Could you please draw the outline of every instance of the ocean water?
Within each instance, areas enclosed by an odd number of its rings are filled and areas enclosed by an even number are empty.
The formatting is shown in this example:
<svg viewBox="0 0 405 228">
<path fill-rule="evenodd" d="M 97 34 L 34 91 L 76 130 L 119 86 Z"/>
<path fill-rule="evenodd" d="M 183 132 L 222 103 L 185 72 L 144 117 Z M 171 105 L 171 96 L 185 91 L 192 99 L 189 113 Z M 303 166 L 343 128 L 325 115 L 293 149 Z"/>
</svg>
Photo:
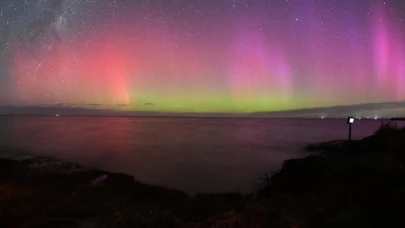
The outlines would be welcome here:
<svg viewBox="0 0 405 228">
<path fill-rule="evenodd" d="M 280 168 L 284 160 L 308 155 L 302 149 L 305 145 L 330 140 L 348 139 L 348 127 L 345 120 L 295 119 L 235 119 L 213 118 L 158 118 L 136 117 L 29 117 L 9 116 L 0 118 L 0 147 L 12 149 L 3 149 L 3 156 L 17 149 L 22 149 L 38 155 L 47 156 L 95 168 L 100 168 L 114 172 L 122 172 L 132 175 L 139 181 L 183 190 L 191 193 L 236 191 L 247 192 L 259 187 L 262 182 L 259 178 Z M 360 139 L 373 133 L 381 122 L 372 120 L 358 120 L 353 126 L 353 139 Z"/>
</svg>

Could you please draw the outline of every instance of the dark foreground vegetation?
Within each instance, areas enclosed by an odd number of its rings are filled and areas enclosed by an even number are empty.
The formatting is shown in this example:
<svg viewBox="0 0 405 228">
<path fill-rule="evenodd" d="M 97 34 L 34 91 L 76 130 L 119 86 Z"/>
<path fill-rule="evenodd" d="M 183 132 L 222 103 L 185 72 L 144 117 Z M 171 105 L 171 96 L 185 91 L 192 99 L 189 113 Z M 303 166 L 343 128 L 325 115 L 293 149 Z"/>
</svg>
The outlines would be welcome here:
<svg viewBox="0 0 405 228">
<path fill-rule="evenodd" d="M 308 146 L 306 150 L 318 152 L 303 159 L 286 160 L 281 170 L 266 178 L 266 185 L 253 195 L 242 195 L 237 193 L 221 194 L 207 194 L 190 196 L 182 192 L 136 182 L 132 177 L 122 174 L 117 174 L 96 170 L 86 170 L 76 165 L 57 162 L 47 158 L 0 159 L 0 227 L 197 227 L 227 228 L 280 227 L 329 227 L 405 227 L 405 128 L 396 127 L 392 122 L 386 122 L 371 136 L 359 141 L 337 141 Z"/>
</svg>

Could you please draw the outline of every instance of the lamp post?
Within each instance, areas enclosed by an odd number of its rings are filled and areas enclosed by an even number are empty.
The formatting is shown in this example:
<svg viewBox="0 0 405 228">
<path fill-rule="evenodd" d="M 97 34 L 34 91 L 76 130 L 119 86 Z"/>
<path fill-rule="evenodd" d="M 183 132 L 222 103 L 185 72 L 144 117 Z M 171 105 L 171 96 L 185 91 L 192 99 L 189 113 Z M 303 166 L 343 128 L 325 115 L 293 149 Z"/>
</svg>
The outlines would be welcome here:
<svg viewBox="0 0 405 228">
<path fill-rule="evenodd" d="M 354 123 L 355 119 L 354 117 L 348 117 L 347 119 L 347 123 L 349 126 L 349 141 L 353 140 L 352 139 L 352 124 Z"/>
</svg>

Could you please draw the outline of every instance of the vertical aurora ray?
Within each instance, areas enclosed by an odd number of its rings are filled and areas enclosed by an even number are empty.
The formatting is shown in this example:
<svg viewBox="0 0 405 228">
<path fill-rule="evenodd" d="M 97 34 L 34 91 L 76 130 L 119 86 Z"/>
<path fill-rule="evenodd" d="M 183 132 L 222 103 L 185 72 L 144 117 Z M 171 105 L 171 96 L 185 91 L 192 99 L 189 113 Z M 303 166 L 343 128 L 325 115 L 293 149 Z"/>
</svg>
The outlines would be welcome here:
<svg viewBox="0 0 405 228">
<path fill-rule="evenodd" d="M 115 1 L 100 0 L 96 2 L 62 1 L 56 8 L 47 1 L 35 1 L 30 5 L 24 5 L 26 1 L 18 1 L 17 7 L 28 8 L 10 18 L 8 29 L 0 30 L 2 46 L 7 47 L 0 59 L 1 65 L 9 68 L 2 71 L 0 89 L 11 94 L 0 99 L 1 104 L 29 105 L 56 105 L 62 103 L 85 107 L 89 104 L 98 104 L 102 107 L 140 111 L 179 112 L 254 112 L 364 103 L 405 101 L 405 9 L 396 1 L 354 1 L 344 0 L 334 3 L 319 0 L 259 1 L 240 0 L 220 2 L 211 0 L 203 1 Z M 7 26 L 0 21 L 0 29 Z M 11 30 L 7 36 L 2 35 Z"/>
<path fill-rule="evenodd" d="M 398 61 L 396 67 L 396 83 L 395 81 L 396 86 L 397 96 L 397 100 L 400 100 L 404 98 L 405 96 L 405 79 L 404 81 L 405 75 L 405 51 L 400 51 L 400 53 L 398 57 Z M 404 45 L 402 43 L 400 47 L 404 47 Z"/>
<path fill-rule="evenodd" d="M 402 57 L 404 49 L 401 38 L 404 35 L 395 23 L 390 23 L 386 8 L 380 5 L 377 5 L 374 16 L 374 34 L 373 32 L 374 61 L 377 78 L 378 89 L 381 91 L 380 96 L 387 100 L 391 99 L 398 100 L 404 100 L 403 91 L 405 88 L 403 84 L 403 72 L 400 70 L 405 63 Z"/>
<path fill-rule="evenodd" d="M 378 7 L 375 14 L 373 31 L 374 41 L 373 45 L 374 51 L 374 61 L 376 73 L 377 77 L 378 89 L 384 90 L 387 84 L 387 80 L 389 75 L 389 66 L 390 54 L 391 56 L 390 50 L 389 29 L 386 21 L 386 17 L 382 8 L 383 7 Z"/>
<path fill-rule="evenodd" d="M 276 107 L 283 107 L 288 108 L 289 104 L 291 87 L 291 70 L 283 52 L 281 50 L 279 42 L 275 44 L 271 43 L 266 44 L 261 33 L 247 30 L 236 31 L 235 42 L 232 53 L 233 59 L 230 63 L 228 77 L 233 94 L 233 98 L 236 102 L 241 103 L 240 110 L 247 109 L 247 111 L 258 110 L 263 110 Z"/>
</svg>

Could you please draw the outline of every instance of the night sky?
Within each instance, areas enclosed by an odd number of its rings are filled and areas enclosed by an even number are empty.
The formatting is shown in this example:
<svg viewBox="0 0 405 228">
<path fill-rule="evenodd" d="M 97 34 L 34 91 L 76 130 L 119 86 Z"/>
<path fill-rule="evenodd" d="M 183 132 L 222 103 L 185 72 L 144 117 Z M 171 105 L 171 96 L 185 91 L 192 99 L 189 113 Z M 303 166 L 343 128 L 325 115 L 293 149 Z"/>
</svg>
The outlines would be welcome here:
<svg viewBox="0 0 405 228">
<path fill-rule="evenodd" d="M 211 112 L 242 113 L 275 111 L 328 106 L 405 101 L 405 0 L 169 0 L 1 0 L 0 8 L 0 105 L 27 106 L 66 106 L 106 108 L 116 110 L 171 112 Z"/>
</svg>

